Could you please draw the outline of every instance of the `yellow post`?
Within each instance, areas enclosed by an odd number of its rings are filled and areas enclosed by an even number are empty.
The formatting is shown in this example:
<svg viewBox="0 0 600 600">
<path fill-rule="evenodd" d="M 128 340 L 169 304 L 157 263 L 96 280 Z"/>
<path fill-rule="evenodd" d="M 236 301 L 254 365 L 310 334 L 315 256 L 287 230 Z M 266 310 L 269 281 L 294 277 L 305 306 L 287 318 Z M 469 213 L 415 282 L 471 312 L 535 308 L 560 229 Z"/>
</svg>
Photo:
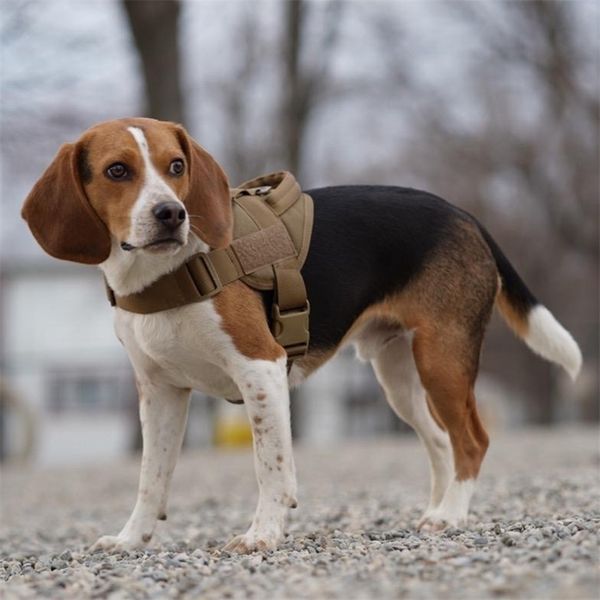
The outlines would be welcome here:
<svg viewBox="0 0 600 600">
<path fill-rule="evenodd" d="M 252 433 L 250 424 L 248 420 L 245 407 L 242 405 L 235 405 L 226 401 L 221 401 L 217 406 L 213 434 L 213 440 L 216 447 L 226 448 L 239 447 L 247 447 L 252 445 Z"/>
</svg>

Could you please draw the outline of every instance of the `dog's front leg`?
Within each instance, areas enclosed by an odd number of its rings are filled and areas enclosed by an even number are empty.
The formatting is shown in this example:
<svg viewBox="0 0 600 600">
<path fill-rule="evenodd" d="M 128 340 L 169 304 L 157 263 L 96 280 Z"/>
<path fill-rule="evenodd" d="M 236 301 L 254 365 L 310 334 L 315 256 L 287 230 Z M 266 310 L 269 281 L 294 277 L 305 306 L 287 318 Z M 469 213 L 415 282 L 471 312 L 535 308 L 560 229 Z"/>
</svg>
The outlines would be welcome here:
<svg viewBox="0 0 600 600">
<path fill-rule="evenodd" d="M 184 435 L 189 404 L 190 390 L 138 381 L 140 417 L 143 437 L 142 462 L 137 499 L 134 509 L 126 524 L 117 536 L 103 536 L 94 545 L 91 550 L 101 549 L 112 550 L 125 550 L 143 546 L 149 542 L 153 534 L 157 519 L 166 519 L 165 510 L 169 486 Z"/>
<path fill-rule="evenodd" d="M 285 357 L 273 362 L 261 360 L 252 361 L 244 366 L 234 379 L 241 390 L 252 428 L 253 438 L 255 468 L 259 489 L 258 505 L 252 524 L 246 533 L 236 537 L 224 547 L 225 551 L 244 553 L 274 549 L 282 539 L 287 510 L 297 506 L 295 469 L 292 452 L 289 398 Z"/>
</svg>

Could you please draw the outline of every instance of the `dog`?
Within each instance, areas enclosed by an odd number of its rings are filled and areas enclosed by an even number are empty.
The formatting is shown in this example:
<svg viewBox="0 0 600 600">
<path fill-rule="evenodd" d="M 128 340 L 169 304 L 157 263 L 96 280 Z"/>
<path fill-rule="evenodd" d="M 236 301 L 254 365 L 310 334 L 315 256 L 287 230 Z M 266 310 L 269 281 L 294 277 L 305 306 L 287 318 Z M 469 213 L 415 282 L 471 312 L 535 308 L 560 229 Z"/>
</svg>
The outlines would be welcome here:
<svg viewBox="0 0 600 600">
<path fill-rule="evenodd" d="M 575 379 L 582 363 L 581 351 L 571 336 L 534 297 L 485 228 L 469 214 L 425 191 L 389 186 L 341 186 L 307 190 L 314 202 L 314 226 L 308 255 L 302 271 L 311 306 L 309 351 L 286 372 L 286 354 L 270 332 L 263 296 L 237 280 L 206 301 L 145 315 L 115 309 L 115 331 L 131 360 L 138 389 L 143 448 L 138 494 L 134 510 L 119 534 L 102 536 L 92 548 L 117 551 L 142 547 L 151 540 L 158 519 L 166 519 L 168 489 L 183 438 L 191 389 L 232 400 L 243 400 L 252 427 L 255 469 L 259 490 L 258 506 L 248 532 L 233 538 L 223 549 L 239 553 L 273 550 L 282 541 L 287 510 L 298 505 L 290 423 L 289 388 L 297 385 L 345 345 L 354 344 L 360 359 L 370 362 L 393 410 L 418 433 L 430 461 L 431 487 L 429 504 L 417 526 L 430 532 L 465 524 L 472 494 L 489 439 L 477 413 L 474 390 L 485 327 L 495 305 L 514 332 L 537 354 L 562 366 Z M 138 292 L 197 253 L 228 246 L 232 239 L 232 213 L 227 177 L 215 160 L 178 125 L 145 118 L 128 118 L 94 125 L 76 142 L 63 145 L 24 203 L 22 214 L 43 250 L 57 258 L 99 266 L 112 290 L 122 295 Z"/>
</svg>

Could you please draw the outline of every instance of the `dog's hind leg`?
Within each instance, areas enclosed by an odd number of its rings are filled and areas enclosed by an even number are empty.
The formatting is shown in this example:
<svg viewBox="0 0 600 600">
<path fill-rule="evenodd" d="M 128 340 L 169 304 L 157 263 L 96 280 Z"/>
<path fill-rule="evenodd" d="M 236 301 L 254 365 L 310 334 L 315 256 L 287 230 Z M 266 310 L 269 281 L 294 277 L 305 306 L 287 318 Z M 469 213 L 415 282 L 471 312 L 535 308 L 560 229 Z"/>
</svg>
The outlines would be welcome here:
<svg viewBox="0 0 600 600">
<path fill-rule="evenodd" d="M 180 450 L 184 434 L 189 404 L 190 390 L 164 385 L 155 385 L 148 382 L 139 382 L 138 384 L 143 443 L 142 463 L 136 504 L 130 517 L 118 536 L 102 536 L 90 550 L 100 549 L 117 551 L 131 549 L 145 545 L 151 539 L 158 519 L 165 518 L 164 512 L 171 479 Z"/>
<path fill-rule="evenodd" d="M 425 512 L 426 516 L 439 505 L 453 476 L 452 451 L 449 436 L 438 424 L 432 415 L 427 400 L 426 392 L 421 383 L 414 361 L 409 339 L 405 335 L 393 339 L 384 346 L 375 358 L 371 361 L 377 378 L 384 390 L 387 401 L 398 416 L 413 428 L 425 446 L 430 464 L 431 488 L 429 504 Z"/>
<path fill-rule="evenodd" d="M 470 501 L 478 474 L 489 443 L 489 438 L 478 416 L 473 389 L 478 368 L 481 336 L 470 334 L 457 328 L 447 327 L 443 330 L 416 330 L 413 346 L 415 361 L 422 382 L 430 397 L 433 407 L 448 433 L 452 445 L 454 460 L 454 474 L 440 504 L 426 514 L 419 526 L 434 531 L 450 526 L 458 526 L 466 524 Z"/>
</svg>

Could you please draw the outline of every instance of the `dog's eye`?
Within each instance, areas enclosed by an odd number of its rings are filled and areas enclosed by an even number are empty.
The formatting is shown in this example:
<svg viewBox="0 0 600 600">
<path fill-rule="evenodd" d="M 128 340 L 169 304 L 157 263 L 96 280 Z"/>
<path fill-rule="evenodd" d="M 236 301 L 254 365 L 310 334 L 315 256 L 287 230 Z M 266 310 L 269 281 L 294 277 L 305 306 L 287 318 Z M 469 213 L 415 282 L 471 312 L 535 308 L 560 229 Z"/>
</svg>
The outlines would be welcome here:
<svg viewBox="0 0 600 600">
<path fill-rule="evenodd" d="M 125 165 L 121 163 L 114 163 L 106 169 L 106 175 L 111 179 L 117 181 L 125 179 L 129 175 L 129 171 Z"/>
<path fill-rule="evenodd" d="M 175 159 L 170 163 L 169 170 L 169 174 L 175 176 L 179 176 L 184 173 L 185 165 L 182 159 Z"/>
</svg>

